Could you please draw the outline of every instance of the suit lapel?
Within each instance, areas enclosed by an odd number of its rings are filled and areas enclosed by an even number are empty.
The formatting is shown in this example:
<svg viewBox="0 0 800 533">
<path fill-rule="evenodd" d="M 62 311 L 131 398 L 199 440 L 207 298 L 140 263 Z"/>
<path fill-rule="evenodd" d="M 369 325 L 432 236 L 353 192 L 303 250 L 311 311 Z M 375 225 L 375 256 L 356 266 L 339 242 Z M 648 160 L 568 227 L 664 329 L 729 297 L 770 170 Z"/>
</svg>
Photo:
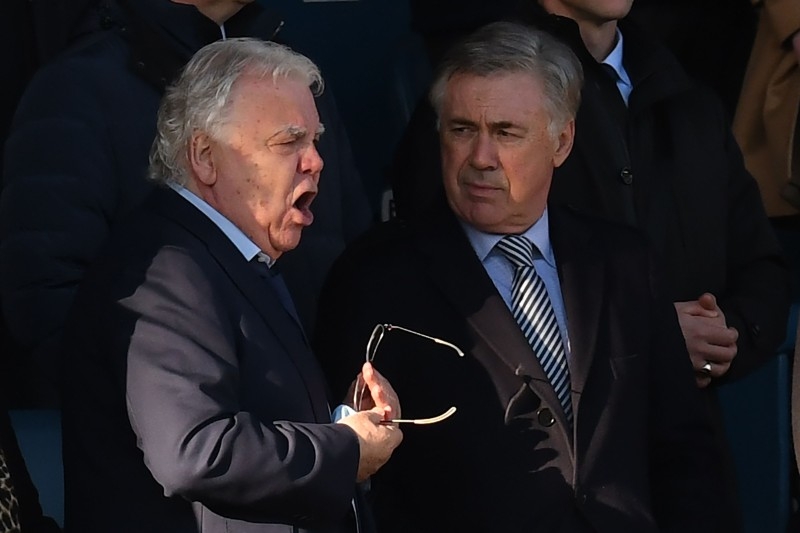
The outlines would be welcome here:
<svg viewBox="0 0 800 533">
<path fill-rule="evenodd" d="M 566 312 L 570 345 L 570 356 L 569 365 L 573 393 L 572 400 L 577 425 L 580 409 L 580 401 L 594 357 L 604 295 L 604 265 L 601 254 L 595 253 L 598 242 L 592 238 L 592 232 L 589 226 L 576 224 L 575 219 L 565 211 L 551 207 L 549 211 L 551 240 L 558 269 L 562 295 Z"/>
<path fill-rule="evenodd" d="M 223 232 L 206 216 L 172 190 L 156 190 L 153 196 L 156 210 L 163 216 L 187 230 L 206 246 L 211 255 L 246 299 L 249 301 L 283 347 L 305 382 L 307 391 L 314 409 L 317 421 L 329 419 L 327 399 L 320 391 L 326 390 L 321 371 L 308 345 L 302 328 L 283 306 L 274 287 L 260 276 Z"/>
<path fill-rule="evenodd" d="M 500 360 L 510 371 L 524 382 L 549 406 L 562 427 L 568 427 L 560 402 L 545 373 L 528 343 L 475 253 L 454 215 L 447 209 L 433 221 L 425 225 L 419 236 L 418 246 L 421 252 L 430 258 L 428 274 L 455 308 L 459 316 L 463 316 L 482 343 L 478 343 L 472 353 L 475 358 L 481 360 Z"/>
</svg>

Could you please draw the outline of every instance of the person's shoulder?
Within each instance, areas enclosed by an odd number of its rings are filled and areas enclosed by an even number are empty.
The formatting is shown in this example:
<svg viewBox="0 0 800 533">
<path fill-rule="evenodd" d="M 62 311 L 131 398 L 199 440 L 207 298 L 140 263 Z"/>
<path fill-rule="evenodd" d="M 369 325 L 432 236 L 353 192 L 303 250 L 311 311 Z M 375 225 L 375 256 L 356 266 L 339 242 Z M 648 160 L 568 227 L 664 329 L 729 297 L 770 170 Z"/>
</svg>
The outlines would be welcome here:
<svg viewBox="0 0 800 533">
<path fill-rule="evenodd" d="M 40 67 L 30 81 L 20 102 L 21 110 L 37 114 L 46 113 L 48 109 L 58 108 L 67 111 L 63 106 L 69 104 L 77 107 L 68 110 L 72 112 L 80 109 L 97 107 L 98 103 L 105 101 L 111 103 L 131 89 L 130 83 L 125 82 L 133 76 L 129 59 L 129 51 L 125 42 L 110 30 L 87 36 L 59 54 Z"/>
<path fill-rule="evenodd" d="M 621 221 L 592 214 L 584 213 L 577 209 L 567 206 L 549 206 L 551 234 L 561 232 L 568 238 L 577 240 L 579 236 L 594 244 L 599 244 L 598 248 L 606 253 L 624 251 L 645 251 L 649 245 L 647 238 L 641 230 Z"/>
<path fill-rule="evenodd" d="M 410 251 L 415 230 L 413 225 L 401 219 L 393 219 L 376 224 L 348 245 L 342 257 L 347 261 L 361 263 L 368 262 L 372 263 L 377 262 L 391 261 L 406 256 Z"/>
<path fill-rule="evenodd" d="M 85 75 L 98 67 L 128 69 L 129 47 L 117 29 L 92 32 L 83 36 L 56 55 L 41 67 L 39 73 L 46 75 L 55 72 L 69 71 L 79 69 L 74 75 Z"/>
<path fill-rule="evenodd" d="M 415 225 L 398 219 L 378 223 L 348 245 L 344 251 L 335 261 L 329 277 L 333 279 L 353 279 L 361 281 L 389 276 L 403 276 L 420 270 L 420 254 L 418 246 L 418 232 Z"/>
</svg>

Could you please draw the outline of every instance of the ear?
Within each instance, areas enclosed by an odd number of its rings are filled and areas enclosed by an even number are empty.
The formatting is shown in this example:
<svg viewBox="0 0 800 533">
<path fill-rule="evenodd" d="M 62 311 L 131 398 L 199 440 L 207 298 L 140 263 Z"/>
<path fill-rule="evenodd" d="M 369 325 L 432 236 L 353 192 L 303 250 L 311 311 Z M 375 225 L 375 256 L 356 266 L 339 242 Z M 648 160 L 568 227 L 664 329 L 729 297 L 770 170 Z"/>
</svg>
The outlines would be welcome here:
<svg viewBox="0 0 800 533">
<path fill-rule="evenodd" d="M 214 140 L 207 134 L 203 132 L 195 132 L 191 138 L 187 150 L 187 159 L 192 173 L 201 184 L 208 186 L 212 186 L 216 182 L 217 174 L 213 151 Z"/>
<path fill-rule="evenodd" d="M 574 119 L 567 122 L 567 123 L 559 134 L 556 139 L 557 144 L 553 159 L 553 163 L 554 167 L 560 167 L 570 153 L 573 146 L 575 129 L 575 122 Z"/>
</svg>

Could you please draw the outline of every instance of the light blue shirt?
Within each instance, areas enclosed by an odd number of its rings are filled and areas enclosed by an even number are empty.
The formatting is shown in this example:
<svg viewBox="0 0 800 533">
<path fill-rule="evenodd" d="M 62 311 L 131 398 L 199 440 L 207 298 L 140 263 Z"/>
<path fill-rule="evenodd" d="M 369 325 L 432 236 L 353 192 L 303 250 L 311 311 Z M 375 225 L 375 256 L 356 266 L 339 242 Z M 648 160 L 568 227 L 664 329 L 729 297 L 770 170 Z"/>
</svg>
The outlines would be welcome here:
<svg viewBox="0 0 800 533">
<path fill-rule="evenodd" d="M 567 319 L 558 277 L 557 268 L 549 236 L 549 216 L 546 208 L 539 220 L 526 231 L 521 234 L 534 244 L 538 252 L 534 251 L 534 268 L 544 283 L 553 308 L 567 356 L 571 353 L 568 332 Z M 483 233 L 465 223 L 462 223 L 466 236 L 506 305 L 511 309 L 512 286 L 514 271 L 514 267 L 504 254 L 494 247 L 505 235 Z"/>
<path fill-rule="evenodd" d="M 633 86 L 629 76 L 623 65 L 623 36 L 618 28 L 616 31 L 616 43 L 614 47 L 607 57 L 601 62 L 613 68 L 617 75 L 616 84 L 619 91 L 627 107 Z"/>
<path fill-rule="evenodd" d="M 236 247 L 248 262 L 257 256 L 259 261 L 265 262 L 270 269 L 276 262 L 266 254 L 261 251 L 259 247 L 236 226 L 228 219 L 202 199 L 181 185 L 170 181 L 169 186 L 199 210 L 213 222 L 226 236 Z"/>
</svg>

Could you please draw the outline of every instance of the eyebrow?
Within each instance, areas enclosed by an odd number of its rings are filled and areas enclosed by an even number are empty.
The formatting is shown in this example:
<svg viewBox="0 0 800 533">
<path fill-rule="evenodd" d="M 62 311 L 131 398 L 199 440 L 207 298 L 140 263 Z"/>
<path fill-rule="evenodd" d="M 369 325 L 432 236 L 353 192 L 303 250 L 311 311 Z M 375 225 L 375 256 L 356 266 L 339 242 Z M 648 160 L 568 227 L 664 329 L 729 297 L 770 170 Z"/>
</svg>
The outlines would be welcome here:
<svg viewBox="0 0 800 533">
<path fill-rule="evenodd" d="M 493 122 L 489 123 L 489 128 L 493 131 L 504 129 L 514 129 L 524 131 L 527 129 L 522 125 L 513 122 L 511 121 L 503 120 L 501 121 Z M 456 117 L 448 120 L 446 123 L 451 125 L 472 126 L 477 126 L 477 122 L 464 118 Z"/>
<path fill-rule="evenodd" d="M 308 134 L 306 128 L 293 125 L 290 125 L 280 131 L 276 134 L 287 134 L 295 138 L 300 138 Z"/>
<path fill-rule="evenodd" d="M 273 137 L 279 135 L 283 134 L 287 134 L 293 137 L 298 139 L 304 137 L 309 133 L 307 128 L 294 125 L 290 125 L 285 128 L 277 132 Z M 315 132 L 315 136 L 318 137 L 322 135 L 325 131 L 325 127 L 324 124 L 320 123 L 317 128 Z"/>
</svg>

